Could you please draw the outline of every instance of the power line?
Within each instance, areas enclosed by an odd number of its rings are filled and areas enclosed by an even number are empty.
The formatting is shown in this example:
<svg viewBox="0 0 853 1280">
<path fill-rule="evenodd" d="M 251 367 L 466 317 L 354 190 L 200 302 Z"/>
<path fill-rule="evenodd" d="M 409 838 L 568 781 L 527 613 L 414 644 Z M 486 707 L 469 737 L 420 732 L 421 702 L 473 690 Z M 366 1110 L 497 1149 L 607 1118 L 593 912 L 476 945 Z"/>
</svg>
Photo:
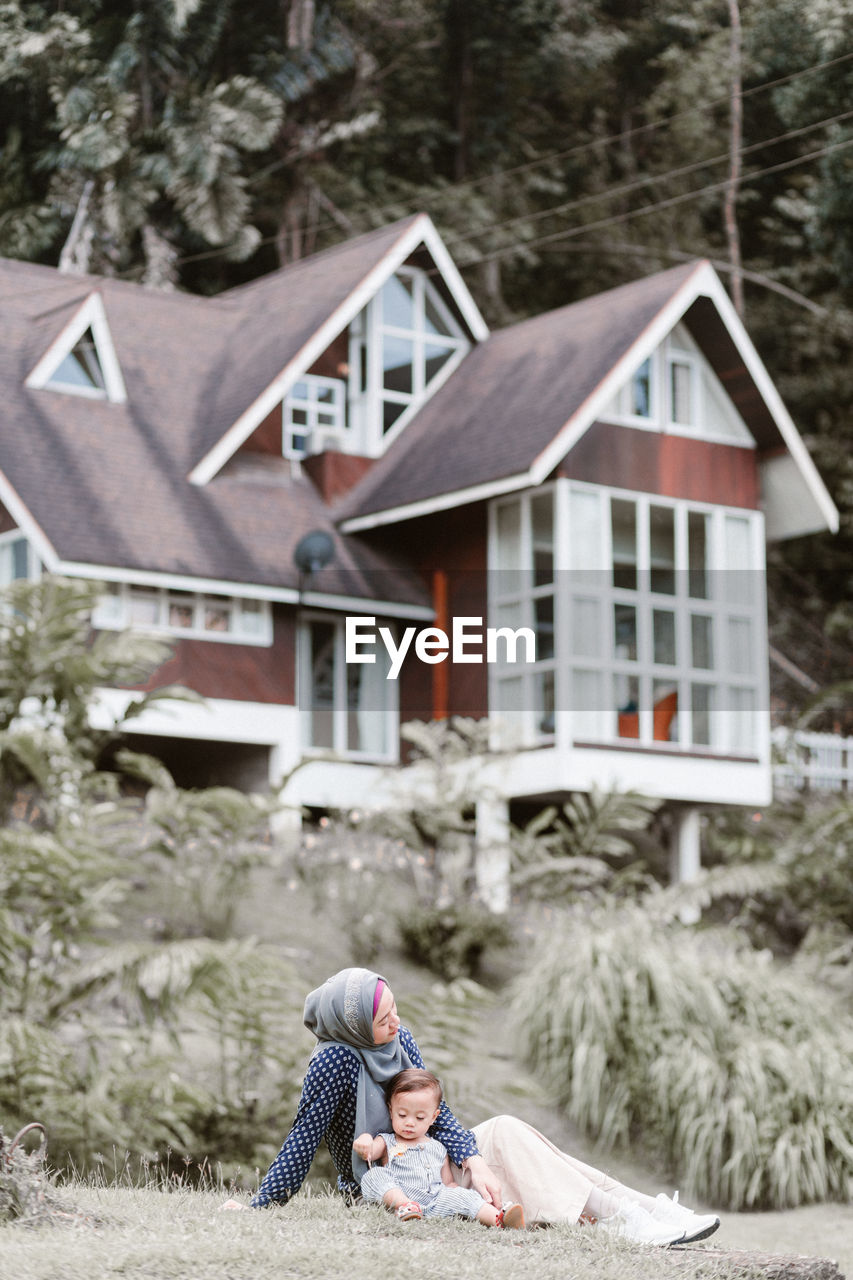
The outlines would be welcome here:
<svg viewBox="0 0 853 1280">
<path fill-rule="evenodd" d="M 728 274 L 739 270 L 745 279 L 778 294 L 802 307 L 821 319 L 837 318 L 838 312 L 817 303 L 805 295 L 763 273 L 736 266 L 731 262 L 702 255 L 717 272 Z M 571 245 L 558 245 L 554 247 L 571 252 L 585 251 L 590 248 L 601 254 L 622 254 L 659 259 L 663 258 L 681 262 L 695 261 L 698 255 L 694 252 L 689 252 L 673 248 L 659 248 L 627 242 L 611 242 L 574 240 Z"/>
<path fill-rule="evenodd" d="M 647 133 L 652 133 L 682 119 L 705 113 L 715 106 L 728 103 L 728 95 L 723 95 L 698 106 L 690 107 L 683 110 L 605 137 L 575 144 L 568 148 L 545 154 L 525 163 L 474 178 L 451 183 L 418 199 L 419 208 L 424 208 L 440 202 L 448 195 L 475 188 L 503 178 L 514 177 L 551 163 L 581 155 L 588 151 L 607 147 Z M 815 64 L 742 91 L 741 98 L 747 98 L 787 84 L 815 72 L 828 69 L 853 59 L 853 51 L 824 62 Z M 348 212 L 370 211 L 379 213 L 393 211 L 393 204 L 375 206 L 366 201 L 352 207 Z M 265 168 L 258 176 L 264 176 L 293 162 L 297 155 L 291 154 Z M 321 231 L 333 223 L 319 223 L 315 229 Z M 249 186 L 255 180 L 254 176 L 249 181 Z"/>
<path fill-rule="evenodd" d="M 516 216 L 471 232 L 449 233 L 444 239 L 448 246 L 468 241 L 479 235 L 485 235 L 520 223 L 528 224 L 593 203 L 627 194 L 642 187 L 680 177 L 714 164 L 728 160 L 729 152 L 723 152 L 659 174 L 650 174 L 627 183 L 601 192 L 592 193 L 550 208 Z M 819 128 L 853 119 L 853 109 L 812 123 L 765 140 L 751 144 L 740 151 L 743 156 L 763 149 L 804 135 Z"/>
<path fill-rule="evenodd" d="M 519 224 L 524 224 L 571 211 L 589 204 L 626 194 L 641 187 L 686 175 L 728 158 L 727 151 L 660 174 L 649 175 L 618 187 L 587 195 L 562 205 L 505 220 L 469 233 L 450 234 L 443 238 L 448 246 L 469 241 L 473 238 Z M 742 150 L 744 155 L 806 134 L 819 128 L 853 118 L 851 110 L 750 145 Z M 176 259 L 177 264 L 215 259 L 231 251 L 227 248 L 215 248 Z M 486 261 L 521 247 L 534 246 L 545 241 L 532 240 L 517 246 L 508 246 L 502 251 L 478 257 L 464 266 Z M 697 189 L 680 197 L 684 199 L 725 188 L 726 183 L 722 182 Z M 820 150 L 784 163 L 782 169 L 826 153 Z M 277 243 L 278 235 L 261 238 L 256 247 Z M 755 172 L 755 176 L 776 171 L 776 166 Z M 579 233 L 599 223 L 582 225 Z M 665 207 L 665 203 L 647 207 L 652 208 Z M 834 144 L 828 150 L 833 150 L 843 144 Z"/>
<path fill-rule="evenodd" d="M 613 225 L 620 224 L 646 214 L 663 210 L 725 189 L 728 180 L 723 180 L 643 206 L 637 209 L 599 219 L 593 222 L 556 232 L 528 241 L 519 242 L 480 256 L 460 265 L 460 270 L 500 258 L 509 254 L 571 238 Z M 853 137 L 844 141 L 828 145 L 815 151 L 752 172 L 742 178 L 741 185 L 745 185 L 761 177 L 783 171 L 853 146 Z"/>
</svg>

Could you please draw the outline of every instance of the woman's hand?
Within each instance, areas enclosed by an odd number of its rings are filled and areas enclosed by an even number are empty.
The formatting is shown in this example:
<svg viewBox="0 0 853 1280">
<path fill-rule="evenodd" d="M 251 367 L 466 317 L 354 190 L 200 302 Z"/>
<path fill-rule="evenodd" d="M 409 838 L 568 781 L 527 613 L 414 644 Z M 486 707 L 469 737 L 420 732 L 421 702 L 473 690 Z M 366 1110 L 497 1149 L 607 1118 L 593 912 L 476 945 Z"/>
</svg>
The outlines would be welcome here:
<svg viewBox="0 0 853 1280">
<path fill-rule="evenodd" d="M 357 1137 L 353 1143 L 353 1150 L 360 1158 L 366 1162 L 371 1160 L 374 1146 L 374 1138 L 368 1133 L 363 1133 Z"/>
<path fill-rule="evenodd" d="M 467 1171 L 470 1177 L 472 1187 L 488 1202 L 499 1210 L 502 1205 L 501 1186 L 499 1181 L 481 1155 L 469 1156 L 462 1164 Z"/>
<path fill-rule="evenodd" d="M 219 1207 L 219 1211 L 245 1211 L 247 1206 L 233 1198 L 230 1198 L 221 1205 Z"/>
</svg>

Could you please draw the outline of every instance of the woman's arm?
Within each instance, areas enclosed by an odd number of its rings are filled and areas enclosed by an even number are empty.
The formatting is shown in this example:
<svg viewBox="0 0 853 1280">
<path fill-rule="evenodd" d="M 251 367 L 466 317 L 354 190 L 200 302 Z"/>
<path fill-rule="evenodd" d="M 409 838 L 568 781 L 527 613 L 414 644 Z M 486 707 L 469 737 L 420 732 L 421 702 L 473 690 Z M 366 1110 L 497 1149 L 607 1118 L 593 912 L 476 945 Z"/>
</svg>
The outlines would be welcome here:
<svg viewBox="0 0 853 1280">
<path fill-rule="evenodd" d="M 438 1117 L 430 1129 L 430 1134 L 446 1147 L 453 1162 L 460 1166 L 466 1159 L 479 1154 L 476 1140 L 472 1132 L 463 1128 L 445 1101 L 441 1101 Z M 402 1043 L 415 1067 L 424 1068 L 424 1063 L 419 1048 L 410 1031 L 406 1028 L 401 1028 L 399 1035 Z"/>
<path fill-rule="evenodd" d="M 252 1207 L 265 1207 L 271 1203 L 286 1203 L 301 1187 L 319 1145 L 329 1126 L 342 1099 L 357 1079 L 358 1065 L 354 1055 L 341 1046 L 329 1046 L 314 1056 L 309 1063 L 293 1125 L 251 1203 Z"/>
</svg>

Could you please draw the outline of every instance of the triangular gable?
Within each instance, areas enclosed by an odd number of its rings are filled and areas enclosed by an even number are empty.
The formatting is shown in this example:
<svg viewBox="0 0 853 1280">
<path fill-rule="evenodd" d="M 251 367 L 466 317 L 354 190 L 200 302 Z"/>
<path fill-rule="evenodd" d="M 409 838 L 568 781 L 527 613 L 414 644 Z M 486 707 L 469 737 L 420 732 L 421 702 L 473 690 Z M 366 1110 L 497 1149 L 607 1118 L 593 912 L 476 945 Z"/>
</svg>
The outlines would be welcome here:
<svg viewBox="0 0 853 1280">
<path fill-rule="evenodd" d="M 721 383 L 712 365 L 684 323 L 680 322 L 651 356 L 640 362 L 601 414 L 602 419 L 621 424 L 725 444 L 754 449 L 757 443 L 731 397 Z"/>
<path fill-rule="evenodd" d="M 442 277 L 460 313 L 474 338 L 480 341 L 488 336 L 488 329 L 472 297 L 428 216 L 423 213 L 403 225 L 399 235 L 364 276 L 357 287 L 348 294 L 292 357 L 281 371 L 197 464 L 188 477 L 193 484 L 207 484 L 284 398 L 289 391 L 415 250 L 424 246 Z"/>
<path fill-rule="evenodd" d="M 25 380 L 25 385 L 31 388 L 52 390 L 120 403 L 128 399 L 100 293 L 91 294 L 63 328 Z"/>
<path fill-rule="evenodd" d="M 541 484 L 557 464 L 589 428 L 630 375 L 672 331 L 696 299 L 703 295 L 712 301 L 769 414 L 787 452 L 782 458 L 760 463 L 767 517 L 767 537 L 774 540 L 827 529 L 837 533 L 840 516 L 783 402 L 713 267 L 703 260 L 592 395 L 576 412 L 551 444 L 530 467 L 531 484 Z M 785 481 L 774 487 L 770 478 L 783 472 Z M 771 499 L 785 494 L 782 508 Z"/>
<path fill-rule="evenodd" d="M 575 407 L 560 429 L 552 434 L 548 444 L 524 466 L 492 478 L 473 475 L 457 487 L 443 486 L 432 493 L 411 494 L 402 503 L 397 496 L 383 502 L 382 488 L 392 465 L 412 475 L 411 461 L 403 453 L 366 478 L 370 507 L 359 510 L 359 489 L 351 495 L 340 527 L 346 532 L 356 532 L 477 501 L 543 483 L 574 446 L 601 416 L 636 369 L 653 353 L 699 300 L 716 318 L 732 351 L 736 353 L 751 393 L 759 393 L 763 435 L 762 447 L 769 448 L 774 441 L 784 448 L 781 457 L 761 459 L 768 538 L 782 538 L 824 529 L 838 531 L 838 512 L 764 366 L 711 265 L 702 260 L 685 273 L 663 305 L 656 308 L 651 318 Z M 452 468 L 452 458 L 448 458 L 445 473 Z"/>
</svg>

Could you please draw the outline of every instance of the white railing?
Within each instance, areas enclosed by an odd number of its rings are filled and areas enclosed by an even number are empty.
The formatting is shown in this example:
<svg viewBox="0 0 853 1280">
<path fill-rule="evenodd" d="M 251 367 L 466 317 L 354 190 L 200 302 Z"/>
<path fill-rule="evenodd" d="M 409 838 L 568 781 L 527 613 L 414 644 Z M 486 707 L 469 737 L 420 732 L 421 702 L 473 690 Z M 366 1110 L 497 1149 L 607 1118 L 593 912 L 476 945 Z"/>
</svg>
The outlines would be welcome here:
<svg viewBox="0 0 853 1280">
<path fill-rule="evenodd" d="M 778 729 L 773 731 L 774 763 L 774 786 L 777 791 L 806 790 L 853 792 L 853 738 L 824 733 Z"/>
</svg>

